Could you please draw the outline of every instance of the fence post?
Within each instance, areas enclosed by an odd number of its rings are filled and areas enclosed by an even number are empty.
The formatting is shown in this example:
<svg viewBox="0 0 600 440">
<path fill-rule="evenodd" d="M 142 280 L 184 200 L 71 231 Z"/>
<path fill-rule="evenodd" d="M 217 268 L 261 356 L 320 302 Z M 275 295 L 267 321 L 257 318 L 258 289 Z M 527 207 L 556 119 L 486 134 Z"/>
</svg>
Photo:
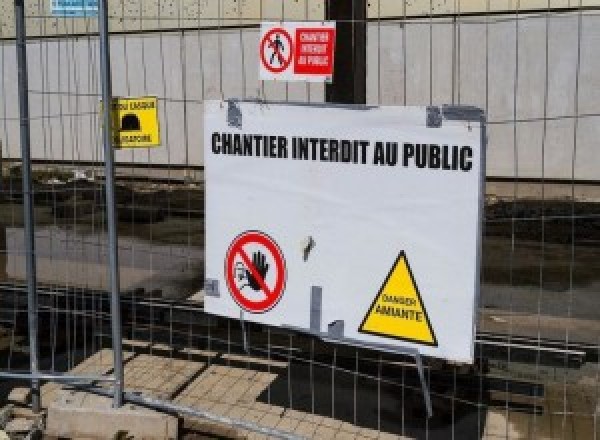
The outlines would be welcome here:
<svg viewBox="0 0 600 440">
<path fill-rule="evenodd" d="M 120 299 L 120 285 L 118 255 L 117 223 L 115 193 L 114 154 L 112 143 L 112 120 L 111 116 L 112 100 L 112 91 L 110 57 L 109 27 L 108 20 L 108 0 L 99 0 L 99 37 L 102 96 L 103 147 L 104 145 L 105 168 L 106 209 L 109 245 L 108 253 L 109 257 L 109 270 L 111 301 L 111 319 L 112 343 L 114 358 L 114 393 L 113 406 L 117 408 L 123 405 L 123 397 L 124 376 L 123 372 L 121 314 Z"/>
<path fill-rule="evenodd" d="M 366 104 L 366 34 L 367 0 L 331 0 L 326 3 L 326 20 L 336 21 L 336 51 L 333 82 L 326 86 L 326 102 Z"/>
<path fill-rule="evenodd" d="M 31 170 L 30 139 L 30 124 L 28 90 L 28 81 L 25 14 L 24 0 L 14 0 L 15 10 L 16 45 L 18 77 L 19 114 L 20 126 L 20 138 L 22 161 L 22 182 L 24 225 L 24 231 L 28 301 L 28 322 L 30 353 L 30 369 L 32 374 L 37 374 L 39 369 L 38 324 L 38 306 L 36 286 L 36 274 L 33 199 L 33 194 Z M 31 383 L 32 398 L 31 396 L 32 410 L 36 413 L 40 411 L 39 380 L 33 379 Z"/>
</svg>

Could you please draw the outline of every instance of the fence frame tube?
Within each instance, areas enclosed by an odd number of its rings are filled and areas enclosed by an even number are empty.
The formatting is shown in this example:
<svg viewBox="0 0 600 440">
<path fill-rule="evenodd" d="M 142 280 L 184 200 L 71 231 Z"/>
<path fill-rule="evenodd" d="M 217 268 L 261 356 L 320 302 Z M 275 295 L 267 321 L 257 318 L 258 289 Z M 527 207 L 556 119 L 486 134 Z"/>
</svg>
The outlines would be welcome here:
<svg viewBox="0 0 600 440">
<path fill-rule="evenodd" d="M 35 236 L 34 204 L 31 165 L 30 140 L 30 121 L 28 91 L 28 80 L 25 11 L 24 0 L 14 0 L 15 14 L 16 47 L 17 57 L 19 113 L 20 133 L 20 141 L 22 160 L 22 181 L 26 267 L 27 286 L 28 320 L 30 359 L 32 403 L 32 410 L 36 413 L 40 411 L 41 404 L 40 399 L 40 383 L 34 376 L 38 373 L 39 365 L 38 327 L 38 301 L 36 287 Z"/>
<path fill-rule="evenodd" d="M 99 0 L 98 6 L 100 62 L 100 73 L 102 93 L 102 115 L 103 141 L 105 161 L 106 217 L 108 230 L 108 247 L 111 302 L 111 322 L 112 344 L 114 359 L 114 391 L 113 406 L 118 409 L 123 403 L 123 389 L 124 381 L 122 347 L 122 331 L 120 297 L 120 284 L 118 254 L 118 243 L 115 189 L 114 152 L 112 142 L 112 119 L 111 115 L 112 103 L 112 91 L 108 13 L 108 0 Z"/>
<path fill-rule="evenodd" d="M 0 379 L 13 380 L 35 380 L 37 381 L 42 380 L 46 381 L 71 384 L 84 383 L 107 382 L 114 382 L 114 378 L 106 376 L 81 376 L 69 374 L 36 372 L 38 373 L 18 372 L 6 372 L 2 371 L 0 374 Z"/>
</svg>

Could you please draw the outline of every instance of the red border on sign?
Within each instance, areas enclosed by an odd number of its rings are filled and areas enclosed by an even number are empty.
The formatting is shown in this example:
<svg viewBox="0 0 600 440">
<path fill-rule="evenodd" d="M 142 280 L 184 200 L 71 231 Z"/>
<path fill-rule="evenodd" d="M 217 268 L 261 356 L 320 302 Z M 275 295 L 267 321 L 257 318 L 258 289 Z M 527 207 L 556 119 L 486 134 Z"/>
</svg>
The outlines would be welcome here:
<svg viewBox="0 0 600 440">
<path fill-rule="evenodd" d="M 296 35 L 295 55 L 294 72 L 295 74 L 318 75 L 327 75 L 332 76 L 334 67 L 334 56 L 336 33 L 335 28 L 296 28 Z M 313 32 L 327 33 L 329 40 L 326 46 L 326 53 L 323 55 L 327 57 L 328 64 L 320 66 L 314 66 L 306 64 L 299 64 L 299 60 L 301 56 L 307 56 L 307 54 L 302 53 L 301 48 L 302 50 L 301 34 Z M 321 45 L 326 43 L 317 43 Z"/>
<path fill-rule="evenodd" d="M 245 310 L 251 313 L 265 313 L 274 307 L 279 301 L 283 295 L 286 281 L 286 270 L 285 261 L 281 250 L 275 241 L 265 233 L 258 231 L 246 231 L 235 238 L 231 244 L 226 254 L 225 263 L 225 277 L 227 285 L 232 296 L 236 303 Z M 256 272 L 248 256 L 242 247 L 251 243 L 256 243 L 264 246 L 271 255 L 275 263 L 276 279 L 274 286 L 271 289 L 265 282 Z M 256 301 L 251 300 L 245 296 L 235 283 L 235 257 L 239 254 L 245 264 L 262 287 L 262 291 L 266 297 L 264 300 Z"/>
<path fill-rule="evenodd" d="M 292 61 L 294 52 L 293 42 L 291 37 L 289 33 L 283 28 L 278 27 L 270 29 L 263 37 L 260 44 L 260 55 L 261 61 L 263 65 L 269 72 L 274 73 L 280 73 L 286 70 L 290 65 Z M 289 46 L 289 57 L 283 64 L 276 68 L 270 65 L 265 56 L 266 50 L 265 44 L 271 43 L 271 35 L 278 33 L 283 35 L 287 41 Z"/>
</svg>

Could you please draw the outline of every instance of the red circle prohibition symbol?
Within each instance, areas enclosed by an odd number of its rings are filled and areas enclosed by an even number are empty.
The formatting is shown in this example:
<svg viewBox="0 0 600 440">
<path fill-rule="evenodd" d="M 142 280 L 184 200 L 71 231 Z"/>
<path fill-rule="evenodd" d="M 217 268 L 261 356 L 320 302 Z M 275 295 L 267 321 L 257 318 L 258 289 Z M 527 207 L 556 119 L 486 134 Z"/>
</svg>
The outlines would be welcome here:
<svg viewBox="0 0 600 440">
<path fill-rule="evenodd" d="M 293 54 L 293 45 L 291 36 L 284 28 L 272 28 L 262 38 L 260 46 L 260 51 L 261 61 L 264 67 L 269 71 L 273 73 L 280 73 L 286 70 L 291 63 Z M 274 36 L 282 35 L 287 42 L 287 48 L 289 48 L 289 56 L 286 58 L 280 46 L 276 42 L 276 38 L 271 38 Z M 266 54 L 268 49 L 272 49 L 272 52 L 268 60 Z M 276 68 L 271 62 L 276 60 L 280 63 Z"/>
<path fill-rule="evenodd" d="M 247 231 L 236 237 L 228 249 L 225 260 L 225 278 L 230 292 L 233 298 L 240 307 L 251 313 L 265 313 L 274 307 L 279 301 L 283 295 L 286 279 L 286 270 L 285 261 L 281 250 L 275 241 L 266 234 L 259 231 Z M 255 266 L 252 258 L 243 247 L 247 245 L 260 245 L 271 268 L 275 273 L 275 280 L 270 286 Z M 236 282 L 236 258 L 240 259 L 246 269 L 251 275 L 260 288 L 260 293 L 264 298 L 258 300 L 251 298 L 243 291 L 252 292 L 251 286 L 239 286 Z M 274 266 L 270 263 L 274 262 Z"/>
</svg>

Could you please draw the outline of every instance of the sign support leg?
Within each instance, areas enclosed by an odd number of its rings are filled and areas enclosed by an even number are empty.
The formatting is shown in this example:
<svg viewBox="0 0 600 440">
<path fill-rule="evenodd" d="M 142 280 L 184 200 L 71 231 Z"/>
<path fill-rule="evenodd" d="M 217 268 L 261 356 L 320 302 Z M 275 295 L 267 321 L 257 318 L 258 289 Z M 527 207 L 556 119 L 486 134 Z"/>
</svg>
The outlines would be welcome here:
<svg viewBox="0 0 600 440">
<path fill-rule="evenodd" d="M 416 349 L 397 347 L 375 344 L 369 344 L 355 339 L 343 337 L 333 337 L 328 333 L 322 333 L 308 332 L 318 337 L 325 342 L 348 345 L 361 348 L 383 352 L 412 356 L 415 360 L 415 364 L 420 380 L 428 418 L 431 418 L 433 414 L 430 392 L 426 382 L 424 368 L 420 352 Z M 297 331 L 306 332 L 308 330 L 291 327 L 290 328 Z"/>
<path fill-rule="evenodd" d="M 330 324 L 327 333 L 320 330 L 321 325 L 322 291 L 322 287 L 318 286 L 311 286 L 311 300 L 309 321 L 311 325 L 309 329 L 300 328 L 291 326 L 283 326 L 292 330 L 313 335 L 325 342 L 347 345 L 373 350 L 410 356 L 414 358 L 416 367 L 420 381 L 428 418 L 433 417 L 433 412 L 430 392 L 426 382 L 424 368 L 421 355 L 418 349 L 398 347 L 391 346 L 383 344 L 371 344 L 358 340 L 344 336 L 344 320 L 336 320 Z"/>
<path fill-rule="evenodd" d="M 417 350 L 414 354 L 414 357 L 421 384 L 421 386 L 425 402 L 428 418 L 431 418 L 433 414 L 431 399 L 430 393 L 425 379 L 424 369 L 422 361 L 421 355 Z"/>
<path fill-rule="evenodd" d="M 243 342 L 243 348 L 246 353 L 249 354 L 249 349 L 247 336 L 245 323 L 244 318 L 244 314 L 243 310 L 240 309 L 240 321 L 242 334 Z"/>
</svg>

